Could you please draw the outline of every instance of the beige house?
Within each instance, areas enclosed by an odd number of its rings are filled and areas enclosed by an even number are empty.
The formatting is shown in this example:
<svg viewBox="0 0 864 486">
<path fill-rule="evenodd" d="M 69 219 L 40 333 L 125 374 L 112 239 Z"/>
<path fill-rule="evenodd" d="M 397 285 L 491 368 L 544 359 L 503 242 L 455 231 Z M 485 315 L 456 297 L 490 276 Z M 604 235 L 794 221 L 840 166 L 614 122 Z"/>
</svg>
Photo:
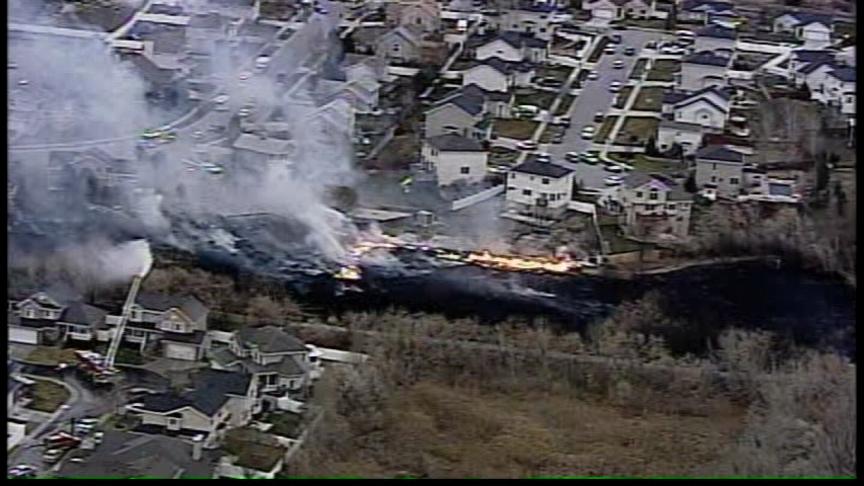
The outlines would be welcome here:
<svg viewBox="0 0 864 486">
<path fill-rule="evenodd" d="M 433 0 L 411 0 L 405 1 L 391 2 L 387 4 L 385 12 L 386 20 L 387 24 L 392 27 L 401 26 L 410 26 L 423 32 L 428 33 L 439 32 L 441 29 L 441 18 L 440 5 Z"/>
<path fill-rule="evenodd" d="M 623 185 L 618 189 L 617 201 L 620 211 L 619 222 L 627 233 L 637 237 L 648 238 L 686 238 L 689 232 L 690 216 L 693 196 L 685 192 L 681 186 L 670 180 L 657 175 L 651 175 L 641 172 L 632 172 L 625 180 Z"/>
<path fill-rule="evenodd" d="M 131 311 L 123 336 L 125 341 L 139 344 L 141 351 L 148 348 L 161 347 L 163 356 L 174 359 L 193 361 L 202 359 L 209 344 L 207 333 L 207 318 L 210 311 L 194 296 L 174 296 L 151 293 L 138 294 L 136 301 L 131 307 Z M 107 317 L 109 324 L 116 324 L 119 319 L 116 315 Z"/>
<path fill-rule="evenodd" d="M 744 187 L 744 178 L 745 156 L 741 153 L 722 146 L 708 146 L 699 150 L 696 154 L 696 166 L 695 181 L 698 187 L 716 190 L 717 197 L 726 198 L 735 198 L 741 194 Z"/>
<path fill-rule="evenodd" d="M 462 182 L 470 184 L 482 182 L 487 174 L 488 164 L 488 154 L 477 140 L 454 134 L 446 134 L 425 140 L 421 153 L 421 159 L 425 170 L 435 173 L 439 186 L 446 186 L 458 182 Z"/>
<path fill-rule="evenodd" d="M 505 199 L 507 208 L 515 212 L 541 218 L 554 218 L 559 216 L 567 210 L 568 205 L 572 198 L 574 181 L 574 171 L 556 164 L 529 160 L 515 167 L 508 173 L 506 195 Z"/>
</svg>

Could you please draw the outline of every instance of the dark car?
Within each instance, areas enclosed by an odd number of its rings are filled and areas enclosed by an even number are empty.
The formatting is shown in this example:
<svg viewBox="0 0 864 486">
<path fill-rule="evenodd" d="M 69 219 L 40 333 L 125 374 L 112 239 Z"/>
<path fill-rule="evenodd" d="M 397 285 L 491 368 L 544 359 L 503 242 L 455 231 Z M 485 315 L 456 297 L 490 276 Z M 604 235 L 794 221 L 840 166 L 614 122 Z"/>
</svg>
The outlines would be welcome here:
<svg viewBox="0 0 864 486">
<path fill-rule="evenodd" d="M 610 37 L 610 39 L 612 44 L 620 44 L 622 41 L 622 36 L 619 34 L 615 34 Z"/>
<path fill-rule="evenodd" d="M 624 54 L 627 56 L 634 56 L 636 53 L 636 49 L 633 47 L 628 47 L 624 50 Z"/>
</svg>

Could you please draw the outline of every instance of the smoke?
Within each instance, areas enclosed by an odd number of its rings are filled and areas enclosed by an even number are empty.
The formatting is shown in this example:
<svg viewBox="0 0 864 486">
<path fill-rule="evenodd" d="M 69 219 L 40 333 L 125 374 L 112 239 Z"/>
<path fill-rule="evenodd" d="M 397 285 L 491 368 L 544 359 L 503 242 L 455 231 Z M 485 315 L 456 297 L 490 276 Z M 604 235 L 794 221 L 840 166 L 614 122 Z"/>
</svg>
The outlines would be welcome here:
<svg viewBox="0 0 864 486">
<path fill-rule="evenodd" d="M 344 254 L 343 241 L 355 231 L 348 218 L 325 204 L 325 195 L 331 186 L 353 184 L 356 176 L 351 163 L 350 127 L 353 115 L 349 102 L 335 98 L 323 99 L 316 85 L 324 64 L 332 67 L 341 54 L 335 34 L 337 15 L 315 15 L 286 42 L 271 41 L 271 65 L 268 74 L 257 72 L 253 66 L 263 43 L 240 42 L 239 49 L 226 40 L 227 31 L 214 31 L 210 37 L 186 34 L 186 43 L 205 55 L 192 60 L 182 49 L 175 56 L 185 72 L 195 71 L 195 78 L 216 83 L 218 89 L 203 96 L 229 95 L 228 111 L 201 109 L 195 112 L 180 84 L 159 82 L 141 59 L 121 59 L 102 42 L 40 34 L 10 35 L 10 61 L 18 65 L 9 81 L 20 90 L 10 93 L 10 104 L 20 108 L 18 125 L 28 127 L 10 149 L 9 183 L 17 189 L 10 211 L 9 244 L 39 261 L 27 238 L 35 232 L 44 243 L 42 252 L 77 281 L 99 284 L 128 279 L 149 265 L 149 247 L 142 242 L 128 243 L 143 238 L 163 244 L 209 239 L 201 229 L 227 215 L 266 212 L 298 222 L 308 229 L 303 241 L 327 258 L 338 261 Z M 277 136 L 264 129 L 276 119 L 265 115 L 278 111 L 288 134 L 288 155 L 275 157 L 233 149 L 232 144 L 243 131 L 272 141 Z M 135 146 L 142 131 L 181 119 L 190 120 L 178 126 L 176 141 L 141 150 Z M 148 94 L 169 89 L 181 90 L 176 106 L 148 102 Z M 213 7 L 209 2 L 178 2 L 188 11 L 209 13 Z M 243 106 L 251 106 L 254 116 L 243 121 L 234 116 Z M 276 73 L 296 82 L 290 91 L 276 81 Z M 32 265 L 33 258 L 9 258 L 10 266 Z M 207 172 L 204 164 L 217 164 L 224 173 Z M 56 142 L 76 142 L 72 148 L 54 149 Z M 225 128 L 221 136 L 210 130 L 215 126 Z M 191 220 L 204 225 L 179 224 Z M 178 230 L 190 233 L 178 239 Z"/>
</svg>

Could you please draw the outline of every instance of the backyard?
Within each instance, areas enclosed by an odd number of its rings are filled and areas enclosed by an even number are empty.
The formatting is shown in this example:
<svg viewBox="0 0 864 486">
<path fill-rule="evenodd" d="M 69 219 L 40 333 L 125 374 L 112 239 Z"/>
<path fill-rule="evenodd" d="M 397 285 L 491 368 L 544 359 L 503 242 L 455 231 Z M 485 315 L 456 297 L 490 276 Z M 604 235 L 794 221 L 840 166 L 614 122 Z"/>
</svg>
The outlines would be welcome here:
<svg viewBox="0 0 864 486">
<path fill-rule="evenodd" d="M 648 72 L 645 79 L 648 81 L 656 81 L 669 82 L 674 81 L 674 74 L 680 70 L 680 61 L 665 59 L 655 60 L 652 67 Z"/>
<path fill-rule="evenodd" d="M 493 132 L 501 137 L 523 140 L 531 138 L 539 125 L 537 121 L 514 119 L 494 119 Z"/>
<path fill-rule="evenodd" d="M 251 428 L 237 428 L 228 431 L 225 436 L 224 448 L 227 453 L 238 457 L 234 463 L 238 466 L 263 471 L 271 471 L 283 457 L 285 452 L 273 436 Z"/>
<path fill-rule="evenodd" d="M 599 143 L 605 143 L 607 138 L 612 130 L 619 117 L 617 116 L 607 116 L 597 131 L 594 138 L 594 142 Z"/>
<path fill-rule="evenodd" d="M 69 399 L 70 395 L 69 391 L 63 386 L 51 381 L 36 379 L 32 391 L 32 401 L 28 406 L 28 408 L 39 411 L 51 413 L 56 410 Z"/>
<path fill-rule="evenodd" d="M 490 147 L 489 164 L 493 166 L 499 166 L 504 165 L 506 166 L 513 165 L 518 158 L 519 152 L 515 150 L 513 150 L 503 147 Z"/>
<path fill-rule="evenodd" d="M 633 110 L 644 111 L 653 111 L 657 112 L 661 111 L 664 91 L 664 88 L 660 87 L 642 87 L 632 108 Z"/>
<path fill-rule="evenodd" d="M 646 144 L 650 138 L 655 136 L 657 127 L 659 123 L 659 119 L 651 117 L 627 117 L 624 122 L 618 134 L 614 143 L 622 145 L 626 145 L 641 146 Z"/>
</svg>

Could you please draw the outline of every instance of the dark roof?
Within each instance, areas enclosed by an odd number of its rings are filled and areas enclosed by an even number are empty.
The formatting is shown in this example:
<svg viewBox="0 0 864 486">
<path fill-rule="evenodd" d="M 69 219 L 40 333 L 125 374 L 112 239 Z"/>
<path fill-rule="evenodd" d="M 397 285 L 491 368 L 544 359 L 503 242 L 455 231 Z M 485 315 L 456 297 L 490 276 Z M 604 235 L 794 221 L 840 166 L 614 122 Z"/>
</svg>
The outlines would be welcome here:
<svg viewBox="0 0 864 486">
<path fill-rule="evenodd" d="M 717 55 L 710 51 L 703 51 L 692 54 L 684 58 L 682 62 L 693 64 L 720 66 L 729 66 L 730 58 Z"/>
<path fill-rule="evenodd" d="M 720 106 L 709 98 L 705 97 L 697 96 L 692 96 L 694 97 L 689 97 L 687 101 L 681 102 L 675 105 L 676 109 L 685 107 L 691 105 L 700 101 L 703 101 L 708 104 L 716 108 L 720 111 L 724 112 L 728 112 L 728 108 L 725 108 Z"/>
<path fill-rule="evenodd" d="M 732 3 L 719 1 L 691 0 L 688 0 L 683 3 L 682 8 L 683 10 L 688 11 L 704 6 L 710 11 L 715 12 L 733 9 Z"/>
<path fill-rule="evenodd" d="M 699 159 L 715 160 L 733 162 L 743 163 L 744 159 L 744 155 L 739 152 L 731 150 L 722 146 L 708 146 L 699 150 L 696 154 L 696 158 Z"/>
<path fill-rule="evenodd" d="M 193 296 L 178 296 L 144 292 L 138 295 L 135 303 L 146 309 L 160 311 L 166 311 L 173 308 L 179 309 L 191 319 L 196 321 L 207 313 L 208 309 L 199 300 Z"/>
<path fill-rule="evenodd" d="M 241 373 L 209 369 L 205 369 L 198 372 L 193 376 L 192 381 L 195 385 L 194 390 L 178 394 L 174 392 L 170 392 L 146 395 L 133 401 L 143 404 L 139 408 L 149 411 L 160 413 L 166 413 L 186 407 L 192 407 L 209 416 L 213 416 L 227 401 L 230 395 L 245 396 L 251 383 L 251 376 Z"/>
<path fill-rule="evenodd" d="M 95 328 L 101 328 L 106 326 L 105 319 L 108 313 L 104 310 L 91 305 L 80 303 L 73 303 L 65 310 L 60 320 L 65 323 L 85 325 Z"/>
<path fill-rule="evenodd" d="M 203 343 L 206 332 L 198 330 L 191 333 L 186 333 L 164 332 L 161 338 L 164 341 L 170 341 L 182 343 L 196 344 L 199 345 Z"/>
<path fill-rule="evenodd" d="M 466 112 L 475 116 L 481 114 L 483 111 L 483 99 L 475 96 L 467 96 L 461 93 L 459 93 L 443 100 L 436 105 L 435 108 L 443 106 L 450 103 L 454 104 Z"/>
<path fill-rule="evenodd" d="M 683 91 L 665 91 L 663 95 L 663 100 L 661 101 L 665 104 L 671 104 L 673 105 L 688 98 L 690 95 L 690 93 Z"/>
<path fill-rule="evenodd" d="M 838 66 L 831 60 L 826 60 L 822 61 L 818 61 L 812 62 L 803 66 L 798 69 L 798 72 L 806 75 L 811 73 L 824 66 L 833 67 Z"/>
<path fill-rule="evenodd" d="M 527 161 L 511 169 L 512 171 L 548 177 L 559 178 L 563 177 L 573 172 L 573 170 L 556 164 L 533 161 Z"/>
<path fill-rule="evenodd" d="M 836 68 L 828 74 L 843 82 L 855 82 L 856 78 L 856 73 L 854 68 L 848 67 L 843 67 L 839 68 Z"/>
<path fill-rule="evenodd" d="M 515 31 L 504 31 L 489 42 L 500 39 L 515 48 L 527 47 L 532 48 L 547 48 L 547 41 L 542 40 L 530 35 Z"/>
<path fill-rule="evenodd" d="M 477 85 L 472 83 L 460 89 L 461 92 L 466 95 L 485 98 L 487 100 L 505 102 L 509 102 L 513 95 L 511 92 L 488 91 Z"/>
<path fill-rule="evenodd" d="M 629 174 L 623 181 L 624 185 L 629 188 L 633 188 L 638 187 L 654 179 L 649 174 L 644 172 L 634 171 Z"/>
<path fill-rule="evenodd" d="M 238 331 L 237 338 L 243 346 L 255 346 L 263 353 L 281 353 L 303 351 L 307 350 L 305 344 L 292 335 L 275 326 L 266 326 L 255 328 L 245 328 Z"/>
<path fill-rule="evenodd" d="M 442 151 L 480 152 L 484 151 L 482 145 L 476 140 L 458 135 L 454 134 L 447 134 L 429 138 L 425 141 L 434 147 Z"/>
<path fill-rule="evenodd" d="M 787 14 L 790 15 L 798 21 L 799 26 L 807 25 L 815 22 L 819 22 L 829 26 L 833 23 L 833 18 L 829 15 L 808 13 L 802 12 L 793 12 Z"/>
<path fill-rule="evenodd" d="M 734 39 L 737 37 L 737 32 L 733 29 L 714 24 L 712 24 L 696 32 L 697 36 L 711 38 Z"/>
<path fill-rule="evenodd" d="M 834 58 L 835 53 L 827 50 L 796 50 L 792 52 L 793 57 L 797 60 L 805 63 L 809 63 L 819 61 L 829 61 Z"/>
</svg>

